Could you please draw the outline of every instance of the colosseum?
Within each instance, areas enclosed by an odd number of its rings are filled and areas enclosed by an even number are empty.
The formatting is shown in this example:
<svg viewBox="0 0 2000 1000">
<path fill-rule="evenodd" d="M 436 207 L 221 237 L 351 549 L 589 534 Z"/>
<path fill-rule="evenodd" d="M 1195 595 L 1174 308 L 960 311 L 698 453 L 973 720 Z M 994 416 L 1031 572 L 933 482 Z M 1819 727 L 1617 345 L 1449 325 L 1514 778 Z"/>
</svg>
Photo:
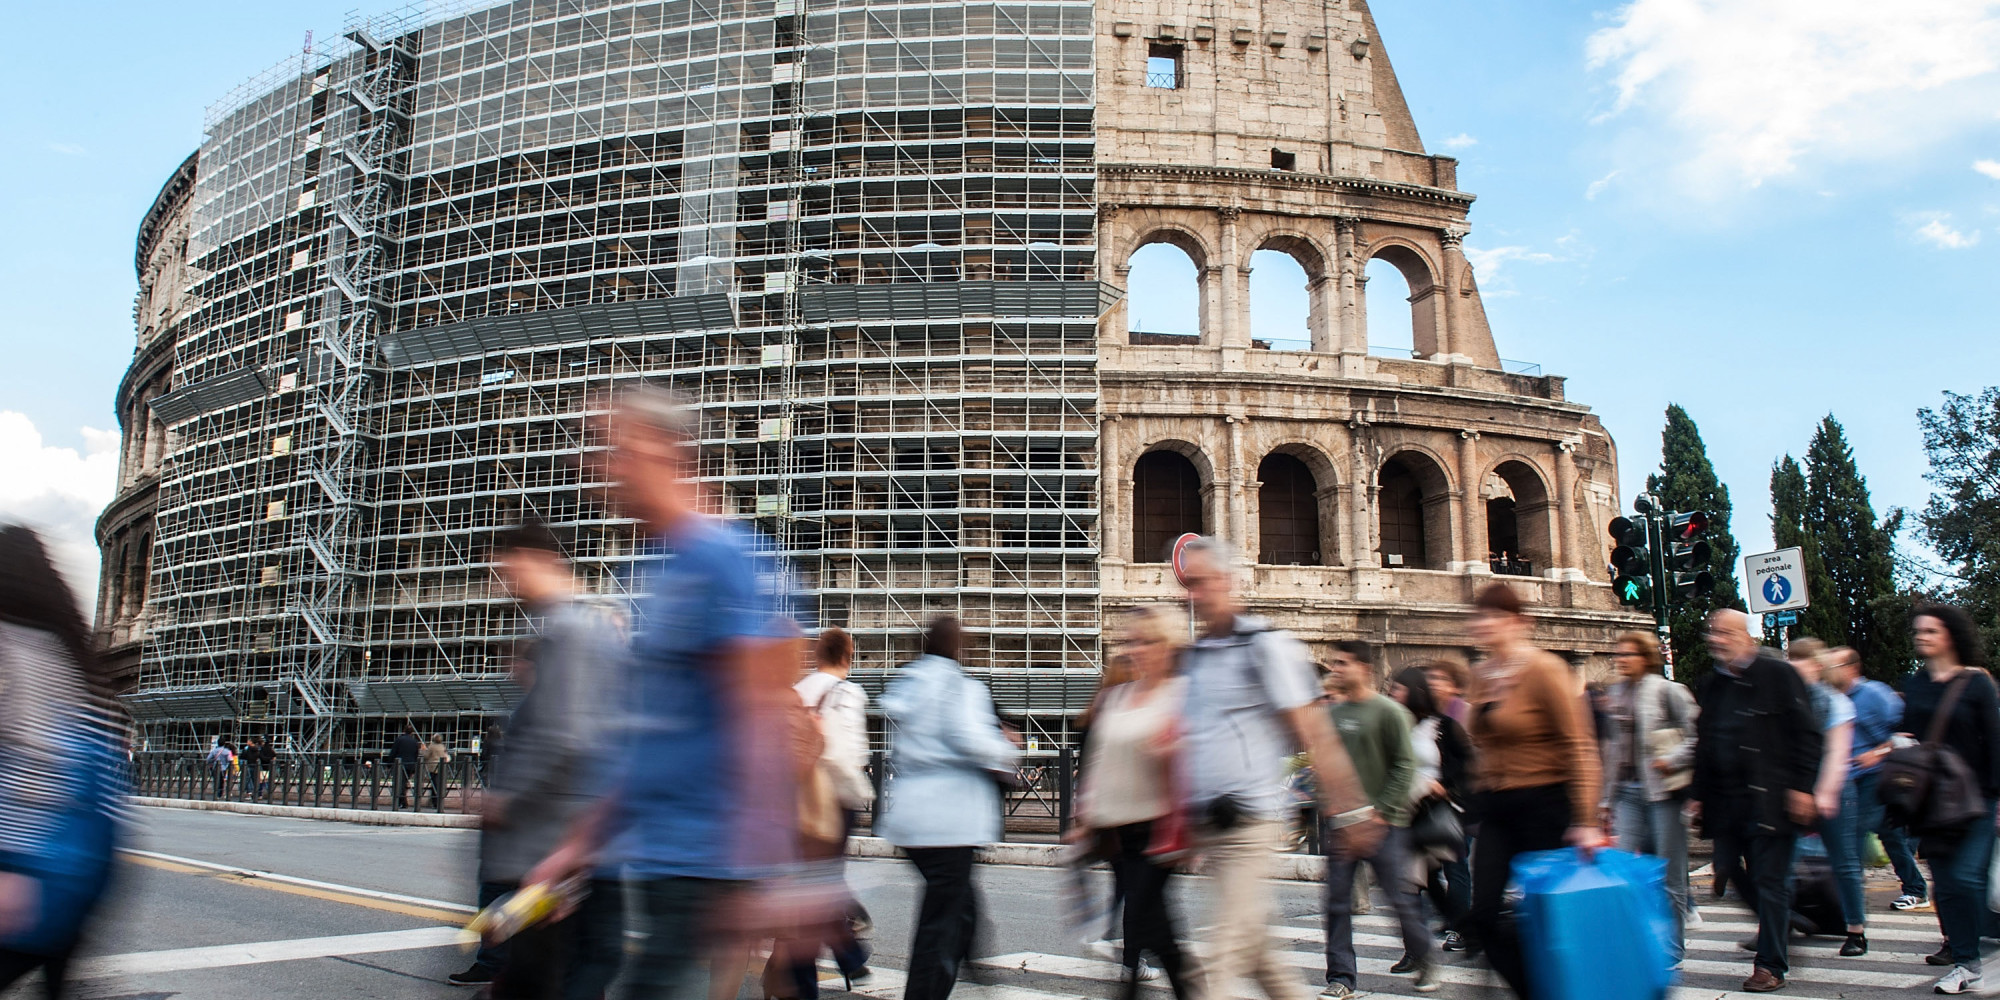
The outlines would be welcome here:
<svg viewBox="0 0 2000 1000">
<path fill-rule="evenodd" d="M 270 733 L 297 750 L 375 745 L 404 719 L 466 739 L 513 702 L 507 661 L 532 626 L 491 579 L 491 537 L 530 514 L 555 525 L 592 592 L 624 599 L 650 543 L 606 500 L 590 417 L 612 387 L 652 379 L 700 401 L 702 470 L 718 513 L 756 522 L 785 557 L 801 617 L 857 634 L 859 680 L 877 687 L 930 614 L 958 613 L 1004 714 L 1057 741 L 1096 683 L 1102 621 L 1122 606 L 1177 597 L 1165 550 L 1184 531 L 1214 532 L 1238 546 L 1251 605 L 1314 643 L 1364 636 L 1398 662 L 1462 644 L 1468 597 L 1498 573 L 1531 601 L 1543 644 L 1584 661 L 1630 618 L 1610 599 L 1598 538 L 1617 508 L 1614 443 L 1557 378 L 1501 362 L 1463 246 L 1472 196 L 1456 189 L 1455 159 L 1426 153 L 1364 0 L 1223 5 L 1157 0 L 890 3 L 883 0 L 519 0 L 352 21 L 340 41 L 286 61 L 210 109 L 205 141 L 165 186 L 139 232 L 138 352 L 117 396 L 126 444 L 119 495 L 103 518 L 99 633 L 134 678 L 127 700 L 150 748 L 193 747 L 218 734 Z M 1182 253 L 1198 310 L 1178 333 L 1135 330 L 1128 290 L 1136 255 Z M 1250 335 L 1250 262 L 1269 250 L 1305 275 L 1305 328 L 1295 344 Z M 1370 352 L 1366 268 L 1380 259 L 1409 286 L 1409 348 Z"/>
</svg>

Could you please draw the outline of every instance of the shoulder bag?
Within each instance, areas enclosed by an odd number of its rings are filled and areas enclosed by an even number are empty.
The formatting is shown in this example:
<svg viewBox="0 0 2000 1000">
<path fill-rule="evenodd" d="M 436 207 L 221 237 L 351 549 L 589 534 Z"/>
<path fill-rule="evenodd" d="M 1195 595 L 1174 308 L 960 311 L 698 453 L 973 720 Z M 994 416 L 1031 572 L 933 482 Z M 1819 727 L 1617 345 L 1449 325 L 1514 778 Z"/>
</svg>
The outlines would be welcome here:
<svg viewBox="0 0 2000 1000">
<path fill-rule="evenodd" d="M 1877 791 L 1892 821 L 1908 826 L 1912 832 L 1922 835 L 1958 833 L 1983 814 L 1983 799 L 1979 783 L 1961 754 L 1941 741 L 1951 716 L 1973 672 L 1968 668 L 1953 680 L 1941 697 L 1922 744 L 1894 749 L 1883 762 Z"/>
</svg>

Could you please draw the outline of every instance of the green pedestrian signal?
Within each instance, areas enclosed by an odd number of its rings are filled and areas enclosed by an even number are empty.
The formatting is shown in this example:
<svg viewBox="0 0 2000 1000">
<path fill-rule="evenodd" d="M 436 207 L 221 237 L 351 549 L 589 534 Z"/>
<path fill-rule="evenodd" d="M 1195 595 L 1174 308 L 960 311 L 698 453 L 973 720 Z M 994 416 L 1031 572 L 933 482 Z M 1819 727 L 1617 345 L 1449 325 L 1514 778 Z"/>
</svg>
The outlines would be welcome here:
<svg viewBox="0 0 2000 1000">
<path fill-rule="evenodd" d="M 1618 517 L 1609 524 L 1608 531 L 1614 544 L 1610 554 L 1610 565 L 1613 575 L 1613 587 L 1621 605 L 1651 609 L 1653 604 L 1652 589 L 1652 567 L 1648 519 L 1643 516 L 1637 519 Z"/>
</svg>

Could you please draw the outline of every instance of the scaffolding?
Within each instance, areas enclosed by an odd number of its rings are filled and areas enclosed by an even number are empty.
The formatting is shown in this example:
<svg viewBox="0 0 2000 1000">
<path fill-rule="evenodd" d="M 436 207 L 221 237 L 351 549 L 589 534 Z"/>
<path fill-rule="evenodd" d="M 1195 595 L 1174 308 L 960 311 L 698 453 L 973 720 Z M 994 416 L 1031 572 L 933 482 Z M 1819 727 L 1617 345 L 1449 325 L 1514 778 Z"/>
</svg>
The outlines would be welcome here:
<svg viewBox="0 0 2000 1000">
<path fill-rule="evenodd" d="M 175 390 L 155 406 L 173 430 L 163 477 L 153 602 L 159 622 L 132 705 L 154 747 L 190 746 L 213 734 L 265 731 L 310 748 L 370 747 L 407 718 L 464 746 L 513 701 L 506 663 L 533 625 L 492 583 L 492 537 L 531 513 L 557 529 L 590 592 L 629 601 L 654 543 L 609 504 L 597 427 L 609 390 L 641 380 L 674 386 L 701 406 L 700 471 L 716 513 L 756 523 L 787 562 L 791 604 L 806 626 L 841 625 L 857 635 L 856 679 L 876 690 L 933 614 L 956 613 L 968 627 L 967 661 L 1031 735 L 1060 741 L 1097 680 L 1098 641 L 1095 321 L 1106 293 L 1096 280 L 1090 5 L 1066 2 L 914 5 L 866 0 L 520 0 L 353 21 L 339 52 L 310 54 L 215 112 L 197 178 L 196 313 L 176 345 Z"/>
</svg>

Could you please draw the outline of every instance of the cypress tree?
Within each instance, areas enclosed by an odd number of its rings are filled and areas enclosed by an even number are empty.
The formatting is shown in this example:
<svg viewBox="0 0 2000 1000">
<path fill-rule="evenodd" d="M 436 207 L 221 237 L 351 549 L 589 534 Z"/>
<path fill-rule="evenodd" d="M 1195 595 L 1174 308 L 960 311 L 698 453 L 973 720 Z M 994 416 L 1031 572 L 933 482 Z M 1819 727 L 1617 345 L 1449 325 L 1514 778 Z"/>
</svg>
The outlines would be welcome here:
<svg viewBox="0 0 2000 1000">
<path fill-rule="evenodd" d="M 1818 557 L 1805 566 L 1815 614 L 1809 620 L 1819 630 L 1808 632 L 1830 643 L 1850 645 L 1859 653 L 1866 672 L 1872 676 L 1895 677 L 1907 670 L 1907 660 L 1896 660 L 1902 621 L 1888 619 L 1896 592 L 1894 580 L 1893 541 L 1883 522 L 1877 522 L 1867 485 L 1839 422 L 1830 414 L 1822 420 L 1808 448 L 1805 466 L 1807 488 L 1802 520 Z"/>
<path fill-rule="evenodd" d="M 1709 567 L 1716 584 L 1711 595 L 1672 603 L 1669 620 L 1676 679 L 1692 684 L 1712 670 L 1712 662 L 1701 640 L 1702 623 L 1709 612 L 1722 608 L 1743 608 L 1736 572 L 1740 549 L 1730 529 L 1732 508 L 1727 487 L 1718 480 L 1695 422 L 1679 404 L 1669 404 L 1662 436 L 1661 471 L 1648 477 L 1647 488 L 1669 511 L 1706 511 L 1711 521 L 1706 537 L 1713 549 Z"/>
<path fill-rule="evenodd" d="M 1809 502 L 1810 490 L 1807 474 L 1789 453 L 1773 466 L 1771 478 L 1772 513 L 1771 520 L 1774 547 L 1780 549 L 1796 547 L 1801 550 L 1801 560 L 1808 583 L 1809 607 L 1803 610 L 1799 621 L 1789 630 L 1792 636 L 1815 636 L 1831 644 L 1844 644 L 1844 627 L 1833 611 L 1831 584 L 1823 571 L 1820 536 L 1810 528 Z M 1767 644 L 1778 646 L 1781 641 L 1781 629 L 1765 628 Z"/>
</svg>

